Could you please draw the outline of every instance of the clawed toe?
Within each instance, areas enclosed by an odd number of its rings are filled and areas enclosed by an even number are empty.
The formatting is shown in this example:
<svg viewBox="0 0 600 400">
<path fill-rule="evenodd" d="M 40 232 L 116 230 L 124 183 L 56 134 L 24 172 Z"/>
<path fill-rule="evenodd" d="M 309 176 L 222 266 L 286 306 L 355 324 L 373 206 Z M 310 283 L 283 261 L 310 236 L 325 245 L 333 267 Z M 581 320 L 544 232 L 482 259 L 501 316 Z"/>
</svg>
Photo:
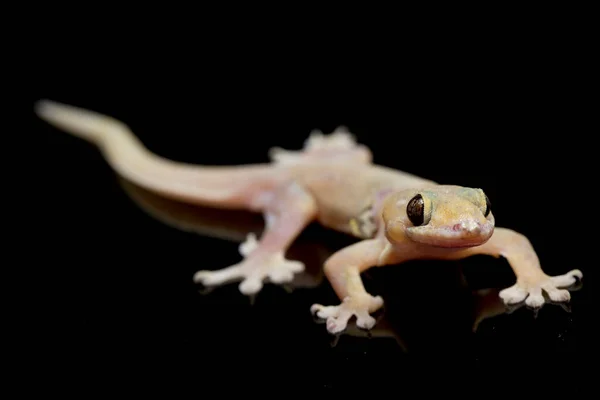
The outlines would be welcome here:
<svg viewBox="0 0 600 400">
<path fill-rule="evenodd" d="M 568 290 L 555 288 L 556 287 L 552 287 L 550 288 L 545 288 L 546 293 L 547 293 L 549 298 L 554 302 L 566 302 L 570 301 L 571 297 L 570 293 Z"/>
<path fill-rule="evenodd" d="M 203 280 L 208 276 L 208 272 L 210 271 L 200 270 L 202 271 L 199 271 L 194 274 L 193 281 L 197 283 L 203 283 Z"/>
<path fill-rule="evenodd" d="M 369 315 L 365 314 L 360 314 L 362 315 L 357 316 L 356 323 L 357 327 L 361 328 L 362 329 L 372 329 L 374 326 L 376 322 L 375 318 Z"/>
<path fill-rule="evenodd" d="M 246 279 L 242 281 L 238 287 L 238 288 L 242 294 L 247 295 L 252 295 L 257 293 L 262 289 L 263 285 L 262 281 L 260 279 L 246 278 Z"/>
<path fill-rule="evenodd" d="M 337 310 L 337 306 L 324 306 L 319 304 L 315 304 L 311 306 L 311 313 L 316 317 L 322 319 L 326 319 L 336 314 Z"/>
<path fill-rule="evenodd" d="M 540 293 L 531 294 L 526 298 L 525 303 L 528 306 L 534 308 L 538 308 L 542 307 L 545 302 L 545 300 L 543 296 L 540 291 Z"/>
<path fill-rule="evenodd" d="M 337 319 L 331 318 L 329 319 L 328 319 L 326 323 L 327 329 L 330 333 L 334 334 L 339 333 L 345 329 L 347 325 L 347 323 L 343 321 L 338 321 Z"/>
<path fill-rule="evenodd" d="M 219 283 L 219 279 L 217 279 L 215 273 L 214 275 L 214 271 L 202 270 L 203 271 L 199 271 L 194 275 L 193 279 L 195 283 L 200 283 L 206 286 L 208 286 Z"/>
<path fill-rule="evenodd" d="M 268 276 L 270 281 L 277 284 L 285 283 L 289 282 L 293 280 L 294 275 L 292 271 L 286 271 L 288 270 L 284 271 L 279 271 L 272 273 L 271 272 Z"/>
<path fill-rule="evenodd" d="M 550 280 L 554 286 L 563 288 L 568 287 L 576 283 L 582 279 L 583 275 L 581 271 L 577 269 L 569 271 L 567 274 L 551 277 L 550 276 Z"/>
<path fill-rule="evenodd" d="M 528 295 L 527 291 L 521 288 L 517 285 L 514 285 L 511 287 L 503 290 L 498 294 L 505 303 L 510 305 L 522 302 Z"/>
<path fill-rule="evenodd" d="M 296 274 L 304 271 L 304 264 L 300 262 L 296 261 L 281 260 L 281 265 L 268 273 L 268 277 L 271 282 L 278 284 L 291 282 Z"/>
</svg>

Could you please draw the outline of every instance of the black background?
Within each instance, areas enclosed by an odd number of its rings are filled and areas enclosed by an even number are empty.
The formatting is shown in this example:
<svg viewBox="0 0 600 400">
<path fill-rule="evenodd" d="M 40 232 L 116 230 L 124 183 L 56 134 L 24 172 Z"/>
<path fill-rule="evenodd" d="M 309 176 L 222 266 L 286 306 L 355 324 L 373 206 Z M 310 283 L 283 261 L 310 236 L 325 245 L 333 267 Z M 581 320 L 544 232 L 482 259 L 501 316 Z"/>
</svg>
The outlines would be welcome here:
<svg viewBox="0 0 600 400">
<path fill-rule="evenodd" d="M 191 279 L 196 270 L 222 268 L 240 260 L 236 243 L 182 231 L 150 217 L 133 202 L 95 147 L 33 118 L 31 133 L 38 191 L 29 200 L 44 202 L 30 211 L 36 222 L 29 240 L 35 243 L 24 256 L 41 270 L 32 281 L 40 283 L 38 314 L 35 340 L 44 350 L 39 369 L 60 375 L 51 384 L 111 390 L 121 383 L 148 388 L 175 379 L 196 388 L 255 392 L 270 385 L 334 389 L 397 384 L 398 376 L 414 372 L 467 375 L 499 368 L 507 375 L 525 377 L 537 372 L 581 370 L 591 352 L 591 269 L 574 226 L 585 218 L 573 197 L 581 193 L 573 160 L 581 160 L 582 117 L 587 111 L 580 100 L 581 83 L 574 71 L 551 63 L 555 53 L 532 55 L 525 50 L 508 59 L 491 50 L 478 53 L 437 50 L 435 61 L 405 60 L 374 61 L 351 53 L 326 52 L 311 56 L 266 51 L 267 61 L 247 43 L 228 50 L 203 40 L 197 52 L 183 46 L 138 57 L 135 40 L 124 57 L 98 45 L 92 55 L 42 53 L 33 100 L 47 98 L 102 112 L 124 121 L 150 150 L 177 161 L 205 164 L 236 164 L 266 161 L 270 146 L 299 150 L 312 128 L 329 132 L 342 123 L 373 151 L 376 162 L 445 183 L 484 188 L 492 202 L 497 224 L 520 231 L 530 238 L 548 275 L 579 268 L 585 273 L 582 289 L 572 292 L 571 312 L 546 304 L 537 315 L 525 308 L 486 319 L 472 332 L 483 288 L 500 289 L 514 284 L 514 276 L 505 260 L 479 256 L 459 262 L 413 262 L 369 272 L 364 278 L 369 291 L 386 299 L 386 311 L 378 325 L 398 335 L 405 349 L 392 338 L 342 335 L 334 346 L 325 326 L 314 322 L 309 310 L 312 303 L 338 304 L 328 282 L 290 292 L 268 284 L 252 303 L 232 284 L 202 295 Z M 313 225 L 299 238 L 300 253 L 311 259 L 313 252 L 334 251 L 350 241 L 345 237 Z M 506 378 L 490 372 L 488 378 L 500 384 Z M 371 66 L 367 71 L 356 67 L 357 60 Z"/>
</svg>

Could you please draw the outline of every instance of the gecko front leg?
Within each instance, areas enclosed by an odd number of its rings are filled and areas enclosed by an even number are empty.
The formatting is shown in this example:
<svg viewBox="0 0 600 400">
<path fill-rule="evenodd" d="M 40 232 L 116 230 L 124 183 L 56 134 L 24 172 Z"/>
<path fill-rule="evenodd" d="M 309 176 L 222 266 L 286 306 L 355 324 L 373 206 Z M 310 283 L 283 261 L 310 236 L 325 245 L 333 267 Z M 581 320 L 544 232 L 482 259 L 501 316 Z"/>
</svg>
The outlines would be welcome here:
<svg viewBox="0 0 600 400">
<path fill-rule="evenodd" d="M 374 326 L 375 320 L 370 314 L 375 312 L 383 306 L 383 299 L 379 296 L 372 296 L 365 289 L 359 274 L 372 267 L 394 262 L 387 254 L 385 250 L 388 243 L 384 237 L 378 237 L 374 239 L 365 240 L 346 247 L 335 253 L 325 262 L 324 271 L 329 281 L 342 303 L 336 306 L 324 306 L 319 304 L 312 305 L 311 312 L 321 318 L 326 319 L 327 330 L 333 334 L 343 331 L 347 326 L 348 321 L 355 315 L 356 323 L 359 328 L 370 329 Z"/>
<path fill-rule="evenodd" d="M 304 264 L 299 261 L 287 260 L 284 255 L 291 244 L 301 232 L 316 217 L 316 204 L 312 196 L 299 185 L 294 182 L 281 187 L 260 207 L 264 209 L 266 222 L 265 233 L 258 242 L 254 234 L 250 234 L 245 242 L 240 245 L 240 252 L 244 258 L 241 262 L 223 269 L 214 271 L 206 270 L 199 271 L 194 275 L 194 280 L 207 286 L 217 286 L 231 281 L 242 280 L 239 289 L 243 294 L 250 295 L 258 293 L 263 288 L 263 281 L 268 278 L 272 283 L 282 283 L 292 281 L 294 274 L 304 271 Z"/>
<path fill-rule="evenodd" d="M 467 250 L 467 254 L 483 254 L 506 258 L 516 276 L 516 284 L 499 292 L 499 296 L 507 305 L 519 303 L 525 301 L 526 305 L 535 308 L 541 307 L 545 302 L 543 291 L 553 302 L 566 302 L 570 300 L 570 292 L 564 288 L 569 287 L 584 275 L 577 269 L 572 270 L 563 275 L 549 276 L 541 269 L 538 257 L 529 240 L 523 235 L 512 230 L 504 228 L 496 228 L 492 236 L 485 244 Z"/>
</svg>

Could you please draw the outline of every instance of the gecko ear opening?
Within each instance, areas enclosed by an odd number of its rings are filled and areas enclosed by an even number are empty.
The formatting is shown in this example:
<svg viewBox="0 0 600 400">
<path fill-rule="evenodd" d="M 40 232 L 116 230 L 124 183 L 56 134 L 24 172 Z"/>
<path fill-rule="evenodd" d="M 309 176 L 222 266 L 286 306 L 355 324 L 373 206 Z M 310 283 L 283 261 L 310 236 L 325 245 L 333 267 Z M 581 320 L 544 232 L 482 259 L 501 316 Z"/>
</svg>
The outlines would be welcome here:
<svg viewBox="0 0 600 400">
<path fill-rule="evenodd" d="M 408 203 L 406 209 L 407 216 L 408 218 L 414 226 L 419 226 L 426 225 L 429 223 L 431 216 L 431 200 L 421 194 L 416 194 Z"/>
</svg>

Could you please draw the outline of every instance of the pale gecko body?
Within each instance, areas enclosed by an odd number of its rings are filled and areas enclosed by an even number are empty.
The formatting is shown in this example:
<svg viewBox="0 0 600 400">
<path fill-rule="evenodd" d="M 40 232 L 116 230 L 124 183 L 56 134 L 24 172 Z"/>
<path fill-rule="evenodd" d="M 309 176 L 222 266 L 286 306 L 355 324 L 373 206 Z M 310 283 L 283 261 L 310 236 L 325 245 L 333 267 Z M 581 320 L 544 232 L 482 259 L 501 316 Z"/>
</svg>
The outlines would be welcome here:
<svg viewBox="0 0 600 400">
<path fill-rule="evenodd" d="M 355 236 L 359 241 L 334 253 L 324 263 L 325 274 L 340 300 L 340 305 L 325 306 L 316 304 L 310 309 L 322 318 L 327 318 L 327 330 L 333 334 L 343 330 L 354 315 L 358 327 L 369 329 L 376 323 L 371 314 L 383 306 L 383 298 L 367 293 L 359 275 L 371 267 L 399 264 L 414 259 L 459 259 L 479 254 L 506 258 L 516 276 L 516 283 L 498 294 L 507 305 L 524 301 L 530 307 L 541 307 L 545 301 L 543 291 L 554 302 L 570 301 L 570 292 L 564 289 L 583 277 L 580 270 L 572 270 L 560 276 L 549 276 L 542 271 L 537 254 L 526 236 L 509 229 L 496 227 L 489 200 L 481 189 L 441 184 L 403 172 L 374 164 L 369 148 L 355 142 L 354 138 L 343 127 L 326 136 L 316 132 L 307 139 L 303 150 L 297 152 L 274 148 L 270 150 L 271 163 L 234 166 L 207 166 L 186 164 L 166 159 L 148 151 L 123 123 L 101 114 L 49 101 L 41 101 L 36 104 L 36 111 L 40 117 L 58 127 L 97 145 L 111 167 L 120 175 L 138 185 L 163 196 L 194 204 L 226 209 L 242 209 L 263 213 L 266 227 L 259 240 L 252 233 L 240 247 L 243 260 L 238 264 L 214 271 L 203 270 L 195 273 L 194 280 L 208 286 L 220 285 L 233 280 L 241 281 L 239 288 L 242 293 L 249 295 L 258 293 L 266 280 L 276 283 L 288 282 L 305 267 L 301 262 L 286 259 L 286 252 L 301 232 L 312 222 Z"/>
</svg>

